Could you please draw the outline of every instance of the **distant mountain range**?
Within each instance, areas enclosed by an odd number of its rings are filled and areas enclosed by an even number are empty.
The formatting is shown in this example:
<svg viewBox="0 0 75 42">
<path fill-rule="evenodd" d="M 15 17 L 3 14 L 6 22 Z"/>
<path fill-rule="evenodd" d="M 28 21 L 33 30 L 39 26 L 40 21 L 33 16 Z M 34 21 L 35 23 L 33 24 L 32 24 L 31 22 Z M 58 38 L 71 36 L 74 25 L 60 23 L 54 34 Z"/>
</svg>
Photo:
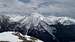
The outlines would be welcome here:
<svg viewBox="0 0 75 42">
<path fill-rule="evenodd" d="M 74 31 L 75 30 L 74 28 L 75 28 L 75 19 L 69 17 L 57 17 L 57 16 L 43 16 L 44 15 L 38 14 L 38 13 L 33 13 L 30 16 L 20 16 L 20 15 L 8 15 L 6 16 L 6 15 L 2 15 L 2 16 L 0 16 L 1 29 L 0 29 L 1 31 L 0 32 L 3 32 L 3 31 L 16 31 L 21 33 L 25 35 L 26 34 L 31 36 L 33 36 L 38 38 L 44 41 L 47 41 L 48 40 L 48 42 L 50 42 L 50 39 L 47 38 L 51 35 L 53 39 L 55 38 L 55 39 L 58 38 L 60 40 L 60 39 L 64 39 L 64 40 L 70 40 L 70 39 L 73 40 L 74 38 L 73 37 L 75 37 L 74 35 L 75 35 L 75 31 Z M 41 33 L 40 35 L 39 33 Z M 44 35 L 42 36 L 42 35 Z M 67 35 L 69 35 L 67 36 Z M 65 38 L 65 37 L 67 37 Z M 70 35 L 71 34 L 71 35 Z M 73 34 L 73 35 L 72 35 Z M 47 37 L 46 36 L 47 36 Z M 46 38 L 45 37 L 46 37 Z M 72 38 L 72 39 L 71 38 Z M 47 39 L 47 40 L 46 39 Z"/>
</svg>

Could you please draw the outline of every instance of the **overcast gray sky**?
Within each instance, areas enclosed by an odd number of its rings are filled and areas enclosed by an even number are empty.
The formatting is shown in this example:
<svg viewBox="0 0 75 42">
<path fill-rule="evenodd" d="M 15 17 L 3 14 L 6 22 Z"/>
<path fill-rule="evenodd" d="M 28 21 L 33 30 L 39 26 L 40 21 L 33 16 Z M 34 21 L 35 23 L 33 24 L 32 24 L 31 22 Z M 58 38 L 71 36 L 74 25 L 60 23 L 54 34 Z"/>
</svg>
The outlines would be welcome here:
<svg viewBox="0 0 75 42">
<path fill-rule="evenodd" d="M 40 13 L 44 15 L 50 16 L 49 15 L 61 16 L 65 16 L 74 17 L 75 19 L 75 3 L 74 5 L 75 1 L 75 0 L 0 0 L 0 14 L 15 14 L 24 15 L 28 15 L 32 13 L 33 13 L 33 11 Z"/>
</svg>

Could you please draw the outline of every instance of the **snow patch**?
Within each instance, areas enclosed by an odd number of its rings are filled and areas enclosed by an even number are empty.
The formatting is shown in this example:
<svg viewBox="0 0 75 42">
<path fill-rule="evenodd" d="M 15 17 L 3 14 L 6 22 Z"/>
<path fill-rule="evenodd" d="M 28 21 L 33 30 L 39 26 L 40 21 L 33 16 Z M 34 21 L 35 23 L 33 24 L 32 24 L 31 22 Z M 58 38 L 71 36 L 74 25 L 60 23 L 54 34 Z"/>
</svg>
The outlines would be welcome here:
<svg viewBox="0 0 75 42">
<path fill-rule="evenodd" d="M 4 33 L 0 33 L 0 41 L 4 41 L 15 42 L 21 42 L 23 40 L 21 40 L 16 36 L 11 33 L 15 33 L 13 32 L 2 32 Z"/>
</svg>

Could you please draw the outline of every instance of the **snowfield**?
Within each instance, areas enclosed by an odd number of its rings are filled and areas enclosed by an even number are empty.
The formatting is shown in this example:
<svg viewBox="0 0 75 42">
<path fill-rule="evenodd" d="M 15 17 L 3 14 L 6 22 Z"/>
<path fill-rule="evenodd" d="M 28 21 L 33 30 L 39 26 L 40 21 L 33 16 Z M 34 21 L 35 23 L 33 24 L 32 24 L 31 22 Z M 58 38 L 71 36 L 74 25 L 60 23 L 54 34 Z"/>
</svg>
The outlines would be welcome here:
<svg viewBox="0 0 75 42">
<path fill-rule="evenodd" d="M 4 33 L 0 33 L 0 41 L 4 41 L 15 42 L 21 42 L 23 40 L 20 40 L 18 36 L 12 35 L 14 34 L 11 34 L 15 32 L 2 32 Z"/>
<path fill-rule="evenodd" d="M 16 33 L 14 32 L 2 32 L 4 33 L 0 33 L 0 41 L 4 41 L 13 42 L 23 42 L 24 40 L 19 39 L 19 37 L 12 34 L 12 33 Z M 33 40 L 29 38 L 31 37 L 29 36 L 25 35 L 27 36 L 25 36 L 28 41 L 30 41 L 31 40 L 31 41 Z M 38 39 L 36 39 L 35 42 L 44 42 Z"/>
</svg>

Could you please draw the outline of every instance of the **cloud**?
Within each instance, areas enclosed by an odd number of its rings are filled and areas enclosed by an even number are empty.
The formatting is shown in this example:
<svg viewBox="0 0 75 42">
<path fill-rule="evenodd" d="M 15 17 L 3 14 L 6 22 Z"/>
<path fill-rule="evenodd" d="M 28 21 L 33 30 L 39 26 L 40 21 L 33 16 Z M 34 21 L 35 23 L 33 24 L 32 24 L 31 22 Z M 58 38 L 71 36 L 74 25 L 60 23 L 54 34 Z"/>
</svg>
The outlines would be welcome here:
<svg viewBox="0 0 75 42">
<path fill-rule="evenodd" d="M 64 1 L 60 0 L 62 1 L 56 0 L 48 0 L 46 1 L 45 1 L 39 4 L 40 6 L 40 8 L 38 8 L 38 11 L 43 14 L 48 15 L 56 15 L 61 14 L 64 10 L 64 3 L 63 5 Z"/>
<path fill-rule="evenodd" d="M 68 15 L 66 16 L 74 17 L 75 19 L 75 0 L 65 0 L 64 5 L 64 14 Z"/>
<path fill-rule="evenodd" d="M 2 0 L 1 2 L 0 0 L 1 5 L 0 3 L 0 10 L 1 8 L 0 13 L 3 14 L 30 14 L 34 11 L 44 13 L 53 13 L 54 11 L 54 13 L 60 11 L 61 10 L 62 12 L 62 9 L 58 6 L 61 6 L 56 4 L 58 3 L 62 3 L 62 1 L 58 1 L 46 0 L 27 0 L 29 1 L 25 0 Z M 26 4 L 26 2 L 27 2 L 27 3 Z M 47 11 L 44 11 L 45 10 Z M 58 10 L 59 11 L 57 11 L 57 10 Z"/>
<path fill-rule="evenodd" d="M 0 14 L 20 14 L 18 15 L 27 14 L 30 12 L 31 12 L 31 10 L 30 5 L 26 4 L 23 3 L 16 0 L 0 0 Z"/>
<path fill-rule="evenodd" d="M 29 15 L 34 12 L 36 12 L 40 13 L 44 15 L 48 15 L 46 16 L 50 15 L 63 16 L 69 16 L 74 17 L 75 9 L 75 3 L 74 5 L 75 1 L 75 0 L 0 0 L 0 14 L 14 14 L 25 15 Z"/>
</svg>

